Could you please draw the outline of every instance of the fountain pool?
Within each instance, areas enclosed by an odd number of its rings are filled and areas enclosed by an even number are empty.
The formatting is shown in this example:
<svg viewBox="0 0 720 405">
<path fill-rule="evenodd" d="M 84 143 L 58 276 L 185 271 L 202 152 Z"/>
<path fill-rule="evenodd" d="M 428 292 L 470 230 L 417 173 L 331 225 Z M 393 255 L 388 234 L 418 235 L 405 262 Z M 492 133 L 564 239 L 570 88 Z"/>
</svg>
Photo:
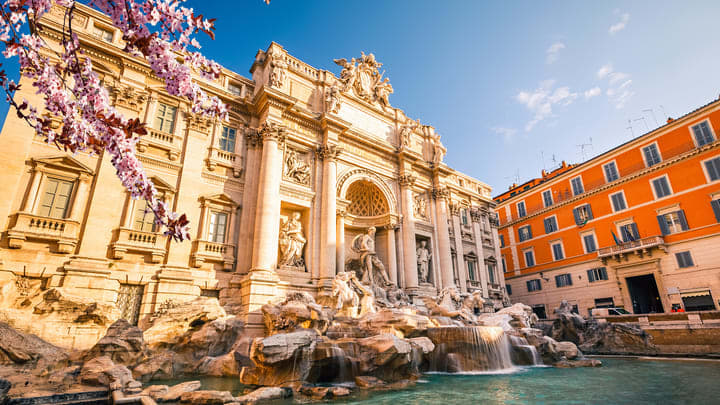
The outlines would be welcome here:
<svg viewBox="0 0 720 405">
<path fill-rule="evenodd" d="M 636 359 L 603 357 L 603 367 L 568 369 L 545 367 L 519 367 L 515 372 L 498 374 L 484 373 L 452 374 L 428 374 L 414 387 L 397 391 L 359 392 L 348 398 L 333 402 L 346 404 L 459 404 L 472 403 L 495 404 L 580 404 L 593 403 L 616 404 L 651 404 L 662 403 L 685 404 L 703 404 L 718 403 L 720 396 L 720 361 Z M 203 380 L 203 389 L 229 390 L 237 396 L 242 388 L 235 378 L 209 378 Z M 290 404 L 291 400 L 275 403 Z"/>
</svg>

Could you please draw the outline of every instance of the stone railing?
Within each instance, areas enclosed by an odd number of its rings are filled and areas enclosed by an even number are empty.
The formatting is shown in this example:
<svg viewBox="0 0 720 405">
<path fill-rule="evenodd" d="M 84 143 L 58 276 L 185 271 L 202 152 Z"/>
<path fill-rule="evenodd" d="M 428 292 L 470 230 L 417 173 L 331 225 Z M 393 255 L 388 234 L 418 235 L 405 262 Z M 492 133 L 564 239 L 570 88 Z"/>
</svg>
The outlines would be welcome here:
<svg viewBox="0 0 720 405">
<path fill-rule="evenodd" d="M 167 151 L 169 160 L 177 160 L 181 149 L 182 138 L 173 134 L 150 128 L 149 127 L 147 135 L 141 138 L 137 145 L 138 151 L 142 153 L 146 151 L 148 145 L 151 145 L 155 147 Z"/>
<path fill-rule="evenodd" d="M 222 150 L 222 149 L 211 147 L 209 149 L 208 158 L 205 160 L 209 171 L 215 171 L 218 165 L 231 169 L 234 177 L 240 177 L 242 170 L 242 161 L 241 156 L 235 153 Z"/>
<path fill-rule="evenodd" d="M 222 263 L 224 270 L 232 270 L 235 259 L 235 245 L 231 244 L 219 243 L 202 240 L 195 240 L 193 243 L 191 258 L 191 265 L 194 267 L 200 267 L 205 262 Z"/>
<path fill-rule="evenodd" d="M 644 253 L 649 253 L 651 248 L 658 247 L 665 250 L 665 243 L 663 237 L 659 236 L 652 236 L 633 241 L 627 242 L 617 245 L 602 248 L 598 250 L 598 258 L 605 260 L 609 257 L 616 256 L 620 257 L 625 254 L 636 252 L 642 255 Z"/>
<path fill-rule="evenodd" d="M 144 253 L 150 255 L 150 261 L 153 263 L 161 263 L 166 254 L 166 245 L 167 237 L 161 233 L 141 231 L 125 228 L 121 228 L 116 231 L 116 241 L 112 243 L 111 248 L 113 258 L 118 259 L 123 259 L 128 251 Z"/>
<path fill-rule="evenodd" d="M 471 280 L 467 280 L 467 286 L 469 290 L 474 290 L 472 291 L 478 290 L 482 290 L 482 285 L 481 281 Z"/>
<path fill-rule="evenodd" d="M 71 219 L 60 219 L 40 216 L 28 213 L 21 212 L 16 214 L 14 223 L 8 231 L 7 235 L 9 247 L 17 249 L 22 248 L 25 241 L 29 239 L 34 239 L 48 241 L 57 243 L 57 252 L 65 254 L 70 253 L 74 250 L 77 244 L 80 226 L 79 222 Z"/>
</svg>

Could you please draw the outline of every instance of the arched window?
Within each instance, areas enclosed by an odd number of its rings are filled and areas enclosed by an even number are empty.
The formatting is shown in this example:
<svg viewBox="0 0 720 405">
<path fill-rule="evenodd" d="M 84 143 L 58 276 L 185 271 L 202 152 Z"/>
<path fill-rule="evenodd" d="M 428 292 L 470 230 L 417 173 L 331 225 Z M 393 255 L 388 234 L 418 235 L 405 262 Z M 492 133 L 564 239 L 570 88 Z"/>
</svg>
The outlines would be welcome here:
<svg viewBox="0 0 720 405">
<path fill-rule="evenodd" d="M 380 189 L 376 185 L 369 181 L 363 180 L 359 180 L 352 184 L 348 189 L 346 195 L 346 199 L 350 201 L 348 208 L 348 213 L 356 216 L 367 217 L 372 217 L 382 215 L 389 212 L 388 203 Z"/>
</svg>

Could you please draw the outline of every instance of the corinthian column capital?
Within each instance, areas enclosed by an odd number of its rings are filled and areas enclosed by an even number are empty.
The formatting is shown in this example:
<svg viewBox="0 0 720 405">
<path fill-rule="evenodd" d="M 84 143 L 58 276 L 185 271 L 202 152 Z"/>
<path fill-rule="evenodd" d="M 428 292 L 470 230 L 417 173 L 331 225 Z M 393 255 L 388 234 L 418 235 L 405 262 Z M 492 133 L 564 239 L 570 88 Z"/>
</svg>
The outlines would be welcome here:
<svg viewBox="0 0 720 405">
<path fill-rule="evenodd" d="M 323 160 L 327 159 L 328 160 L 335 160 L 342 151 L 342 148 L 336 145 L 320 145 L 316 150 L 316 154 L 319 159 Z"/>
<path fill-rule="evenodd" d="M 399 176 L 398 181 L 401 186 L 405 187 L 409 187 L 413 186 L 416 180 L 416 177 L 411 174 L 403 174 Z"/>
</svg>

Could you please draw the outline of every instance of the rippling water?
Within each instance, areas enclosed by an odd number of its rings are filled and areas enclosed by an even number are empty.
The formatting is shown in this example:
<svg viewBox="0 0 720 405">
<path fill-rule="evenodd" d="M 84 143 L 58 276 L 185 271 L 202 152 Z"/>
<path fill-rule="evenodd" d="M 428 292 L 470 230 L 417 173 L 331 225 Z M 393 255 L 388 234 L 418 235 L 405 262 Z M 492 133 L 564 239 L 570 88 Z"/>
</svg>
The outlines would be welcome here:
<svg viewBox="0 0 720 405">
<path fill-rule="evenodd" d="M 385 404 L 389 405 L 422 404 L 720 404 L 720 362 L 714 361 L 658 360 L 602 358 L 603 367 L 594 368 L 565 369 L 546 367 L 518 368 L 515 373 L 495 374 L 427 374 L 416 386 L 400 391 L 384 391 L 358 394 L 333 403 L 358 404 Z M 236 396 L 241 388 L 234 379 L 206 379 L 203 389 L 231 390 Z M 292 403 L 290 401 L 276 403 Z"/>
</svg>

